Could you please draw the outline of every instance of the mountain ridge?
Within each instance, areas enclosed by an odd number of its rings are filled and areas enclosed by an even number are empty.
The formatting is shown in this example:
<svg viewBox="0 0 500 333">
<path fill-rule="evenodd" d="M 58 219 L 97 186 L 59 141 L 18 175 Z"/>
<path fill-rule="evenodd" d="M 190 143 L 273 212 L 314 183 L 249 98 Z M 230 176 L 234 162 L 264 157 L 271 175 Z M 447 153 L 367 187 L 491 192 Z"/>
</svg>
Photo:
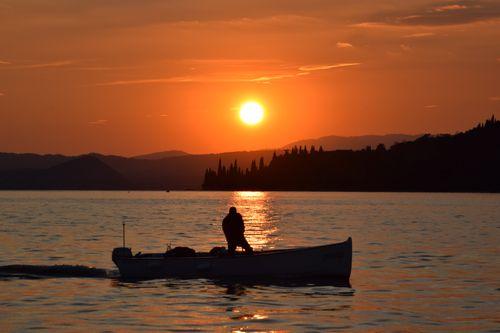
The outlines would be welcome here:
<svg viewBox="0 0 500 333">
<path fill-rule="evenodd" d="M 242 169 L 249 168 L 254 160 L 258 162 L 260 158 L 264 158 L 264 163 L 269 163 L 274 153 L 281 154 L 283 149 L 279 149 L 267 149 L 251 151 L 239 151 L 219 153 L 199 154 L 175 154 L 181 151 L 167 151 L 169 156 L 161 156 L 162 152 L 130 157 L 92 153 L 75 156 L 68 156 L 56 154 L 41 155 L 28 153 L 19 154 L 13 153 L 0 153 L 0 181 L 0 188 L 12 188 L 16 184 L 14 180 L 6 181 L 6 179 L 14 177 L 20 183 L 19 188 L 29 189 L 32 181 L 31 189 L 40 188 L 36 180 L 43 174 L 40 170 L 50 169 L 60 164 L 86 156 L 93 156 L 115 171 L 117 175 L 113 174 L 103 166 L 95 166 L 96 170 L 108 175 L 115 180 L 116 189 L 153 190 L 181 190 L 200 189 L 203 182 L 203 176 L 206 169 L 216 167 L 219 161 L 225 164 L 234 163 L 235 159 Z M 56 188 L 67 189 L 61 182 Z M 75 169 L 75 172 L 83 173 L 85 169 Z M 368 142 L 374 147 L 380 142 Z M 113 187 L 106 184 L 105 188 Z M 74 179 L 69 182 L 74 184 Z M 56 184 L 56 179 L 52 178 Z"/>
<path fill-rule="evenodd" d="M 282 148 L 289 149 L 295 146 L 305 146 L 309 147 L 314 145 L 318 149 L 320 145 L 325 150 L 343 150 L 347 149 L 356 150 L 365 148 L 368 146 L 374 147 L 379 144 L 383 144 L 388 148 L 397 143 L 414 140 L 423 135 L 395 134 L 390 134 L 378 135 L 375 134 L 371 135 L 349 136 L 330 135 L 317 138 L 299 140 L 286 145 Z"/>
</svg>

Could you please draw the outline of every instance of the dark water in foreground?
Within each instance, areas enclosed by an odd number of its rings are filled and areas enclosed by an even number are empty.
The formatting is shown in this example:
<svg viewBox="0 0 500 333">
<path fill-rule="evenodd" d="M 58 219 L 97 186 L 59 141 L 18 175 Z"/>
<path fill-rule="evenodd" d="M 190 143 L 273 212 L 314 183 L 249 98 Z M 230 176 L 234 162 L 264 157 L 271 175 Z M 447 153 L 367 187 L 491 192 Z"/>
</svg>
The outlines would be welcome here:
<svg viewBox="0 0 500 333">
<path fill-rule="evenodd" d="M 54 331 L 218 331 L 222 332 L 301 331 L 464 331 L 500 332 L 500 195 L 488 194 L 332 193 L 199 192 L 0 192 L 0 266 L 16 264 L 48 265 L 50 270 L 69 270 L 70 279 L 53 275 L 41 278 L 26 274 L 31 268 L 0 274 L 0 331 L 20 331 L 35 329 Z M 219 224 L 228 206 L 233 204 L 239 207 L 247 222 L 247 237 L 256 249 L 314 245 L 342 241 L 352 235 L 354 244 L 353 270 L 350 287 L 307 281 L 298 285 L 251 283 L 204 280 L 158 280 L 138 282 L 124 282 L 114 278 L 116 271 L 110 259 L 111 249 L 121 244 L 121 221 L 127 220 L 127 243 L 136 251 L 164 251 L 168 243 L 204 250 L 225 243 Z M 81 277 L 89 268 L 52 266 L 62 264 L 93 266 L 97 277 Z"/>
</svg>

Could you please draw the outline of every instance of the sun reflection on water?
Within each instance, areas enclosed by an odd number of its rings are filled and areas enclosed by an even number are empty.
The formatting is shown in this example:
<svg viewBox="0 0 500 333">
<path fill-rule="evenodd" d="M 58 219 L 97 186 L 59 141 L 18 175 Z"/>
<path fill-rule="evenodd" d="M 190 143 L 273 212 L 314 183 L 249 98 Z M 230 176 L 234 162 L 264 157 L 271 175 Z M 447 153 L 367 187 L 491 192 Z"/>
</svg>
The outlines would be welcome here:
<svg viewBox="0 0 500 333">
<path fill-rule="evenodd" d="M 273 207 L 268 193 L 253 191 L 241 191 L 239 192 L 233 192 L 230 202 L 230 206 L 235 206 L 242 215 L 244 219 L 246 228 L 245 235 L 248 241 L 254 249 L 258 250 L 265 249 L 274 249 L 278 240 L 279 241 L 278 215 L 273 211 Z"/>
</svg>

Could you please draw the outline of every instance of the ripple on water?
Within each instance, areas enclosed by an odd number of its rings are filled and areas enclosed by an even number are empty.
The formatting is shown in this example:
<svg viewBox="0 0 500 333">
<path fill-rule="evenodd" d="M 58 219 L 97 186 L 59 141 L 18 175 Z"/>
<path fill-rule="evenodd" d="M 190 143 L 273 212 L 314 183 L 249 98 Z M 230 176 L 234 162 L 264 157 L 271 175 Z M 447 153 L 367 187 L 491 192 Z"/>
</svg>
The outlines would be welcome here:
<svg viewBox="0 0 500 333">
<path fill-rule="evenodd" d="M 199 192 L 0 192 L 0 261 L 2 266 L 27 263 L 35 266 L 67 264 L 101 268 L 107 278 L 64 278 L 39 276 L 40 272 L 0 273 L 0 304 L 2 308 L 1 325 L 17 332 L 29 329 L 107 331 L 156 330 L 185 332 L 200 331 L 367 331 L 498 331 L 498 281 L 494 278 L 500 275 L 497 257 L 500 228 L 499 195 L 468 194 L 369 193 Z M 118 273 L 110 260 L 110 249 L 121 245 L 122 220 L 127 222 L 127 244 L 135 251 L 164 251 L 166 244 L 186 246 L 205 251 L 225 242 L 219 224 L 230 205 L 236 205 L 246 219 L 248 236 L 258 248 L 276 248 L 314 245 L 345 240 L 349 236 L 353 236 L 354 252 L 352 286 L 322 285 L 316 282 L 303 285 L 254 284 L 207 280 L 158 280 L 133 283 L 117 280 Z"/>
</svg>

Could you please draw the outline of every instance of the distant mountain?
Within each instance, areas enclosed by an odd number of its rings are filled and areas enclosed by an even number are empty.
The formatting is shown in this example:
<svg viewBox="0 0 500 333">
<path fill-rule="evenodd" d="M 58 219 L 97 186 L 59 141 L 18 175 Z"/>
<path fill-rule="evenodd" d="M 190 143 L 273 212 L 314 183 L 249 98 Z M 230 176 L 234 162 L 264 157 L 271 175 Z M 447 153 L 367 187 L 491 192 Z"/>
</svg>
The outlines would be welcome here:
<svg viewBox="0 0 500 333">
<path fill-rule="evenodd" d="M 0 153 L 0 171 L 19 169 L 45 169 L 59 164 L 74 158 L 74 157 L 65 156 L 61 155 L 41 155 L 29 153 L 24 153 L 20 154 L 14 153 Z"/>
<path fill-rule="evenodd" d="M 0 153 L 0 189 L 98 189 L 173 190 L 200 189 L 203 182 L 204 173 L 207 168 L 217 169 L 219 158 L 224 165 L 229 165 L 237 160 L 239 166 L 243 171 L 251 166 L 253 159 L 258 163 L 262 156 L 266 165 L 271 161 L 274 150 L 260 150 L 208 154 L 192 155 L 177 151 L 163 152 L 138 156 L 131 158 L 98 154 L 94 153 L 80 156 L 49 155 Z M 332 136 L 311 140 L 298 141 L 287 146 L 310 146 L 314 144 L 318 150 L 320 145 L 327 151 L 336 147 L 340 149 L 355 149 L 359 147 L 364 148 L 369 145 L 376 148 L 379 143 L 383 143 L 388 149 L 394 142 L 410 141 L 414 136 L 404 135 L 388 135 L 386 136 L 337 137 Z M 278 149 L 275 154 L 282 154 L 284 150 Z M 162 154 L 168 156 L 162 158 Z"/>
<path fill-rule="evenodd" d="M 391 134 L 385 135 L 375 135 L 353 136 L 336 136 L 334 135 L 321 137 L 316 139 L 310 139 L 293 142 L 282 148 L 286 149 L 290 149 L 295 146 L 305 146 L 310 147 L 313 145 L 318 149 L 321 145 L 325 151 L 340 150 L 358 150 L 366 148 L 368 145 L 374 148 L 379 144 L 384 144 L 386 148 L 389 148 L 396 143 L 411 141 L 416 139 L 422 135 Z"/>
<path fill-rule="evenodd" d="M 128 179 L 134 189 L 155 190 L 163 190 L 168 189 L 172 190 L 193 189 L 201 189 L 204 172 L 207 167 L 215 168 L 220 158 L 223 163 L 228 164 L 237 160 L 239 165 L 244 168 L 249 167 L 252 161 L 263 157 L 266 163 L 271 160 L 274 150 L 259 150 L 261 151 L 237 152 L 230 152 L 218 154 L 210 154 L 178 156 L 154 160 L 149 160 L 111 156 L 97 155 L 101 160 L 117 171 Z"/>
<path fill-rule="evenodd" d="M 125 189 L 130 188 L 129 181 L 114 169 L 110 167 L 98 158 L 90 155 L 83 155 L 83 156 L 72 158 L 57 165 L 47 168 L 40 169 L 26 168 L 4 171 L 0 173 L 0 188 L 5 189 L 34 189 L 95 190 Z"/>
<path fill-rule="evenodd" d="M 132 158 L 139 159 L 143 159 L 154 160 L 172 157 L 183 156 L 189 155 L 189 154 L 183 151 L 177 150 L 171 150 L 167 151 L 157 152 L 153 153 L 135 156 Z"/>
<path fill-rule="evenodd" d="M 123 189 L 146 190 L 166 190 L 201 189 L 204 171 L 208 167 L 216 167 L 219 160 L 228 164 L 237 160 L 239 165 L 244 168 L 249 167 L 252 161 L 261 157 L 267 162 L 272 158 L 273 150 L 260 150 L 262 151 L 238 152 L 232 152 L 217 154 L 191 155 L 174 156 L 161 159 L 141 159 L 99 154 L 94 153 L 80 156 L 47 155 L 0 153 L 0 189 Z"/>
</svg>

